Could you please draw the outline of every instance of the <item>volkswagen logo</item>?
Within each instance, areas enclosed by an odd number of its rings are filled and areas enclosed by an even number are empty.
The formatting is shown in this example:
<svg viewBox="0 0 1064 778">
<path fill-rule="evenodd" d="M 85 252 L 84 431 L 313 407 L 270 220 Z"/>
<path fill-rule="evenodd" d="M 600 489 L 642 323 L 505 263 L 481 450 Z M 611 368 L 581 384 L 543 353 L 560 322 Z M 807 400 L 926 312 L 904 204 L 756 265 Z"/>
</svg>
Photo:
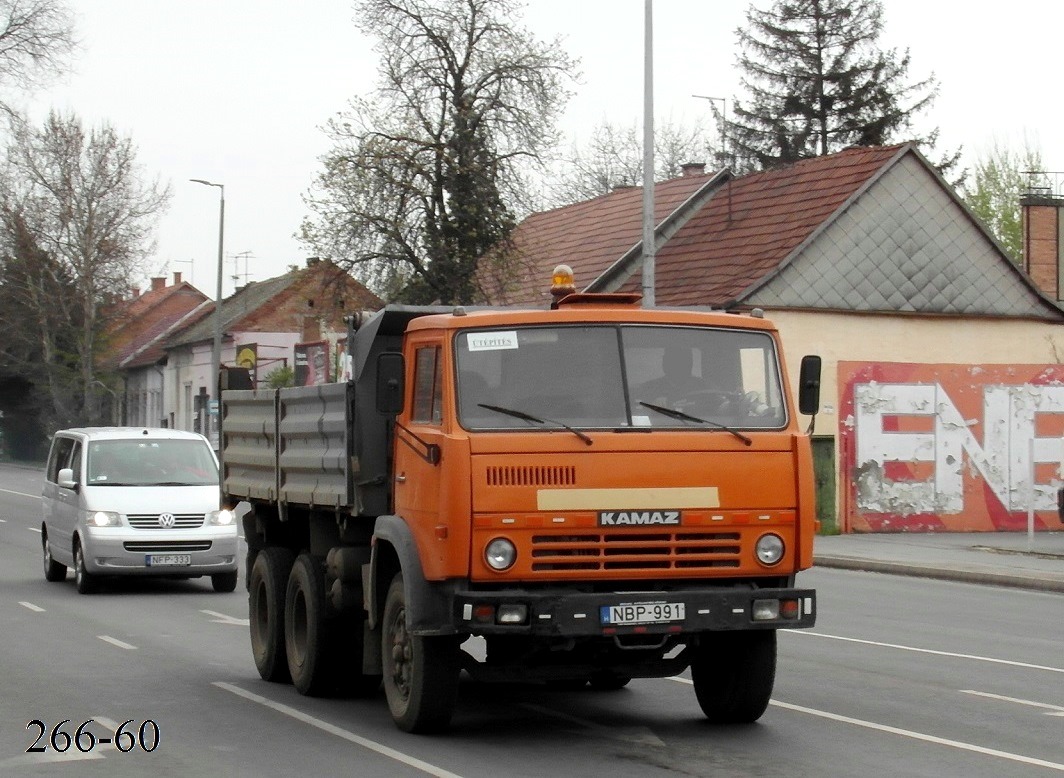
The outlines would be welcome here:
<svg viewBox="0 0 1064 778">
<path fill-rule="evenodd" d="M 176 521 L 175 516 L 171 513 L 164 513 L 159 516 L 158 522 L 161 528 L 174 528 Z"/>
</svg>

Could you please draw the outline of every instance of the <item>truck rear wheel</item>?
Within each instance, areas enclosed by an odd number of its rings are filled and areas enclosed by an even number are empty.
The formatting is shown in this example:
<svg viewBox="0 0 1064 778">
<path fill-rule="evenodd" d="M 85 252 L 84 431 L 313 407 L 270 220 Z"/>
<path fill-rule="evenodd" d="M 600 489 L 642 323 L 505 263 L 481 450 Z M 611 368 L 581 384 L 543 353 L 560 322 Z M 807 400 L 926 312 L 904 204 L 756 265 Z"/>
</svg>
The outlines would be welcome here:
<svg viewBox="0 0 1064 778">
<path fill-rule="evenodd" d="M 249 616 L 252 651 L 257 670 L 265 681 L 284 682 L 290 679 L 285 649 L 284 608 L 286 587 L 294 556 L 288 548 L 274 546 L 262 549 L 256 557 L 249 579 Z"/>
<path fill-rule="evenodd" d="M 403 578 L 400 572 L 394 578 L 387 592 L 382 621 L 382 655 L 385 691 L 392 718 L 400 729 L 408 732 L 423 733 L 441 731 L 449 725 L 456 703 L 460 667 L 458 659 L 459 646 L 456 636 L 419 636 L 411 634 L 407 626 L 405 593 Z"/>
<path fill-rule="evenodd" d="M 759 719 L 767 707 L 773 690 L 777 653 L 776 630 L 760 630 L 702 634 L 698 645 L 694 647 L 694 658 L 691 664 L 692 679 L 697 699 L 707 719 L 714 723 L 725 724 L 751 723 Z"/>
<path fill-rule="evenodd" d="M 288 578 L 285 600 L 284 633 L 288 668 L 294 685 L 302 695 L 320 696 L 335 679 L 331 677 L 328 658 L 332 638 L 329 621 L 326 616 L 325 595 L 325 579 L 322 561 L 302 553 L 295 561 Z"/>
</svg>

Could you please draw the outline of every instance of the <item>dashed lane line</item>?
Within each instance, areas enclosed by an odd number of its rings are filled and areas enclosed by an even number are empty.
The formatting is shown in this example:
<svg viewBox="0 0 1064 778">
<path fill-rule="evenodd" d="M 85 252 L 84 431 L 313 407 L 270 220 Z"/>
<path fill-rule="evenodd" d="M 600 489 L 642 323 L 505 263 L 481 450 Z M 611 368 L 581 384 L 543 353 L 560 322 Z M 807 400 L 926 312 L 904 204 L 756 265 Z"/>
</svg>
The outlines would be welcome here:
<svg viewBox="0 0 1064 778">
<path fill-rule="evenodd" d="M 268 699 L 226 682 L 214 681 L 214 685 L 233 694 L 315 727 L 325 732 L 355 744 L 398 762 L 438 778 L 462 778 L 456 774 L 371 740 L 367 739 L 286 705 Z"/>
<path fill-rule="evenodd" d="M 115 638 L 105 635 L 99 635 L 97 638 L 123 649 L 130 650 L 137 650 L 136 646 L 130 644 Z"/>
<path fill-rule="evenodd" d="M 1044 709 L 1045 715 L 1056 716 L 1064 716 L 1064 707 L 1055 705 L 990 693 L 967 689 L 961 689 L 961 693 L 973 695 L 994 700 L 1013 703 L 1026 706 Z"/>
<path fill-rule="evenodd" d="M 45 612 L 45 609 L 38 606 L 32 603 L 25 601 L 20 601 L 19 604 L 28 609 L 35 612 Z"/>
</svg>

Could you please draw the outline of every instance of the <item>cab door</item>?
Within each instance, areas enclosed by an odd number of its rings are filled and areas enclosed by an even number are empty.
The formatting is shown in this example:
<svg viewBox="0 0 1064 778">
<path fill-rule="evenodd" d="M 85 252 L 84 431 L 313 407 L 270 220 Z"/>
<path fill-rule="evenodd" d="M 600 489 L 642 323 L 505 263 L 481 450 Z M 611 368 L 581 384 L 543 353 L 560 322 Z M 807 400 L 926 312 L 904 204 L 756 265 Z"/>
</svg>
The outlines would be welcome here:
<svg viewBox="0 0 1064 778">
<path fill-rule="evenodd" d="M 418 540 L 418 547 L 425 550 L 436 525 L 440 523 L 441 453 L 444 445 L 443 376 L 443 356 L 441 343 L 437 341 L 423 341 L 413 345 L 409 402 L 396 427 L 394 478 L 394 503 L 396 513 L 408 522 Z"/>
</svg>

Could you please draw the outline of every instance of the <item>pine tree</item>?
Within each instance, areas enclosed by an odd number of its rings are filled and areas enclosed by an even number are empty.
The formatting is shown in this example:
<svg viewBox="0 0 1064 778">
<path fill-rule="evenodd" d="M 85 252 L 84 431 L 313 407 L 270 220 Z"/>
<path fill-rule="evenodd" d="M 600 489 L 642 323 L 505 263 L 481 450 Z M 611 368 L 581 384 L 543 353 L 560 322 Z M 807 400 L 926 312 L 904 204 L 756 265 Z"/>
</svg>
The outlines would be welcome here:
<svg viewBox="0 0 1064 778">
<path fill-rule="evenodd" d="M 881 0 L 777 0 L 768 11 L 751 7 L 747 13 L 748 28 L 737 30 L 740 48 L 739 65 L 743 73 L 741 83 L 749 99 L 734 102 L 734 118 L 727 123 L 728 149 L 738 169 L 762 169 L 808 157 L 825 155 L 853 145 L 881 145 L 905 139 L 934 145 L 937 130 L 922 138 L 904 137 L 912 128 L 913 118 L 931 105 L 938 91 L 934 75 L 911 84 L 907 79 L 911 55 L 877 46 L 883 25 Z"/>
</svg>

